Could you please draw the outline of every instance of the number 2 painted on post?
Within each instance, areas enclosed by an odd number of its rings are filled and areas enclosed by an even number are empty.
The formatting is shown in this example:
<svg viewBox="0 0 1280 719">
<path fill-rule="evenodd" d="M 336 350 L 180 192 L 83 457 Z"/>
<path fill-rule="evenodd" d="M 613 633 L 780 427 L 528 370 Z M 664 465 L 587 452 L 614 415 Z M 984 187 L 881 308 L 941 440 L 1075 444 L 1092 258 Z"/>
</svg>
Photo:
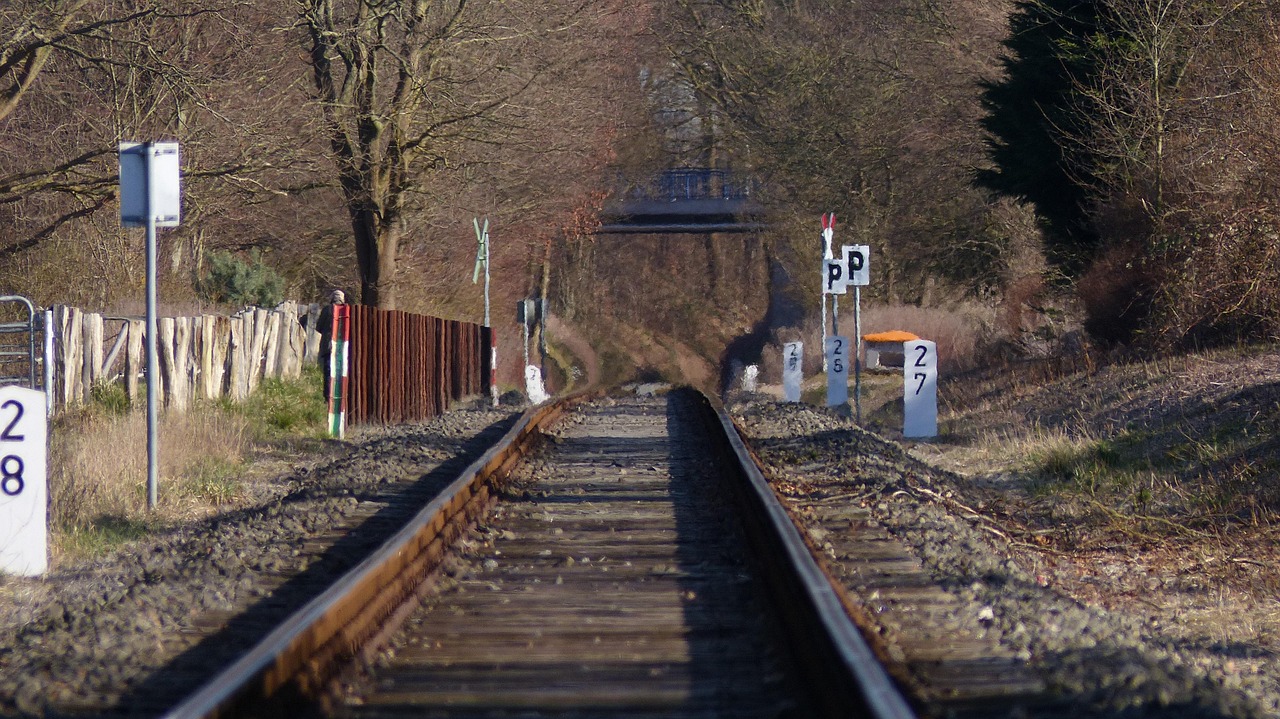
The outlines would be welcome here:
<svg viewBox="0 0 1280 719">
<path fill-rule="evenodd" d="M 16 496 L 22 492 L 25 487 L 25 482 L 23 476 L 25 466 L 21 457 L 14 455 L 5 455 L 0 461 L 0 491 L 9 496 Z M 14 408 L 14 417 L 0 434 L 0 441 L 23 441 L 26 436 L 13 433 L 24 412 L 24 405 L 16 400 L 7 400 L 0 408 L 6 409 Z"/>
<path fill-rule="evenodd" d="M 15 416 L 0 435 L 0 441 L 22 441 L 25 439 L 24 435 L 14 434 L 13 432 L 24 413 L 24 406 L 16 400 L 9 400 L 0 405 L 5 409 L 12 407 L 15 409 Z"/>
</svg>

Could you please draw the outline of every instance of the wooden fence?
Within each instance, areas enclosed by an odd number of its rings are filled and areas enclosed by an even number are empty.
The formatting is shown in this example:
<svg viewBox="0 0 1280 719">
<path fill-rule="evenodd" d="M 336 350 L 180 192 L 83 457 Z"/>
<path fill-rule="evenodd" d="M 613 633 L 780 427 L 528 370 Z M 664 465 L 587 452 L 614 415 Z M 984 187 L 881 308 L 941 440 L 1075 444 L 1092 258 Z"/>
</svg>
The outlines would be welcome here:
<svg viewBox="0 0 1280 719">
<path fill-rule="evenodd" d="M 441 413 L 454 401 L 485 392 L 490 374 L 491 330 L 476 324 L 361 306 L 352 306 L 351 322 L 348 420 L 351 424 L 400 422 L 431 417 Z"/>
<path fill-rule="evenodd" d="M 351 329 L 348 423 L 391 423 L 428 418 L 447 410 L 452 401 L 485 392 L 491 373 L 491 330 L 476 324 L 353 305 Z M 245 399 L 265 377 L 297 378 L 304 363 L 317 362 L 320 338 L 317 329 L 320 306 L 285 303 L 273 310 L 247 309 L 231 317 L 210 315 L 157 319 L 157 335 L 160 370 L 160 405 L 182 412 L 196 399 Z M 145 393 L 145 321 L 137 318 L 106 317 L 67 306 L 53 307 L 54 347 L 54 408 L 83 403 L 98 383 L 121 383 L 136 406 Z"/>
<path fill-rule="evenodd" d="M 251 307 L 234 316 L 165 317 L 157 319 L 157 340 L 160 369 L 158 386 L 161 405 L 180 412 L 186 409 L 194 399 L 246 398 L 265 377 L 297 377 L 304 363 L 315 363 L 320 339 L 315 327 L 320 305 L 302 306 L 287 302 L 272 310 Z M 53 307 L 54 349 L 54 404 L 56 409 L 84 402 L 98 383 L 122 383 L 129 397 L 135 400 L 145 395 L 145 320 L 137 318 L 108 317 L 65 306 Z"/>
</svg>

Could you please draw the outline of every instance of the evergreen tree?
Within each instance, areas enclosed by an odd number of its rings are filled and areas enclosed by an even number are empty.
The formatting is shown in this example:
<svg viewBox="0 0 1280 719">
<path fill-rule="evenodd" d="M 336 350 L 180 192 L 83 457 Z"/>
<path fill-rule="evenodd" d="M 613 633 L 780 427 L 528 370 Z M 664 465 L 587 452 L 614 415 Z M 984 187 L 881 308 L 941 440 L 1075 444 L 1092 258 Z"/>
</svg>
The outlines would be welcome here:
<svg viewBox="0 0 1280 719">
<path fill-rule="evenodd" d="M 979 186 L 1033 205 L 1043 227 L 1048 259 L 1069 276 L 1079 275 L 1098 248 L 1098 236 L 1090 225 L 1086 204 L 1091 183 L 1090 160 L 1075 139 L 1083 136 L 1088 113 L 1078 89 L 1087 84 L 1095 69 L 1090 48 L 1098 29 L 1099 4 L 1091 0 L 1019 0 L 1010 18 L 1010 32 L 1004 43 L 1007 52 L 1002 62 L 1006 72 L 1004 79 L 983 83 L 982 103 L 987 114 L 981 123 L 988 134 L 986 142 L 993 167 L 978 171 L 976 181 Z"/>
</svg>

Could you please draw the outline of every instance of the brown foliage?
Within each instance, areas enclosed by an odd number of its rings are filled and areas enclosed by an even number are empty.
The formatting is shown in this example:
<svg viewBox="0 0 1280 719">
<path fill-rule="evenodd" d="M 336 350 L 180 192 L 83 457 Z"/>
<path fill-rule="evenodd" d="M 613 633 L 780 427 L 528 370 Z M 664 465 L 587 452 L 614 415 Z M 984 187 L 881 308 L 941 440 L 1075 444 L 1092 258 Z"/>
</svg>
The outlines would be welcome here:
<svg viewBox="0 0 1280 719">
<path fill-rule="evenodd" d="M 1280 308 L 1273 291 L 1280 274 L 1275 260 L 1280 250 L 1274 204 L 1280 197 L 1276 183 L 1278 141 L 1274 118 L 1280 106 L 1278 13 L 1266 3 L 1250 2 L 1224 6 L 1164 0 L 1116 0 L 1108 4 L 1111 24 L 1135 37 L 1132 43 L 1112 43 L 1101 56 L 1101 74 L 1089 95 L 1095 99 L 1092 136 L 1085 141 L 1106 172 L 1101 172 L 1095 220 L 1109 247 L 1078 288 L 1090 315 L 1089 327 L 1100 338 L 1166 348 L 1272 337 L 1280 325 Z"/>
</svg>

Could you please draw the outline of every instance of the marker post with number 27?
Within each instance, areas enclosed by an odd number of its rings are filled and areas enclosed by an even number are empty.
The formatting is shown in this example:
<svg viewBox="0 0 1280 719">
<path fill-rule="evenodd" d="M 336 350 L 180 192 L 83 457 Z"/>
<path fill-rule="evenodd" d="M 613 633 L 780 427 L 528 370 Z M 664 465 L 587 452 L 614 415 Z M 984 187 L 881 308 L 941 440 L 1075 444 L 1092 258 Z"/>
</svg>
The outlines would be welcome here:
<svg viewBox="0 0 1280 719">
<path fill-rule="evenodd" d="M 47 572 L 47 439 L 46 398 L 44 392 L 17 386 L 0 387 L 0 572 L 28 576 L 38 576 Z"/>
<path fill-rule="evenodd" d="M 909 438 L 930 438 L 938 435 L 937 408 L 937 352 L 936 343 L 926 340 L 904 342 L 904 415 L 903 436 Z"/>
</svg>

